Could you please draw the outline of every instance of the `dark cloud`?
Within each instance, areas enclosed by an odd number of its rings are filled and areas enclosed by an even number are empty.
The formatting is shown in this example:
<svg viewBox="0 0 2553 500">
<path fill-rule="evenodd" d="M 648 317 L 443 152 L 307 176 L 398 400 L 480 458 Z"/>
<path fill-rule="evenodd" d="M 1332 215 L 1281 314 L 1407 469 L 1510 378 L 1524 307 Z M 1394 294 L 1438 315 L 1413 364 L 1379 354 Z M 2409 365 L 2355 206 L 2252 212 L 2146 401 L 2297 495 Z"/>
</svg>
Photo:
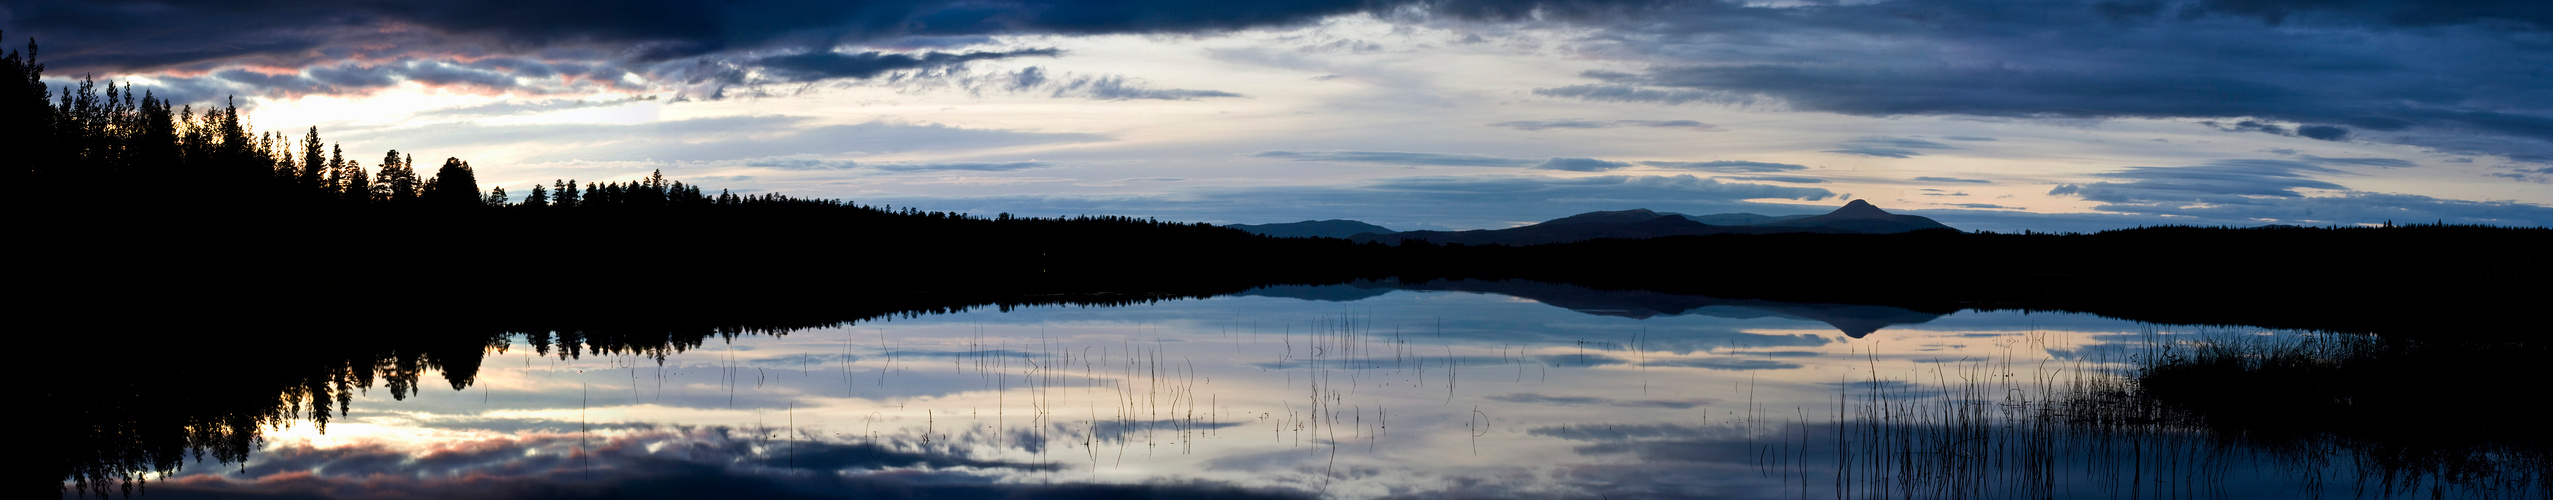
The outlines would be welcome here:
<svg viewBox="0 0 2553 500">
<path fill-rule="evenodd" d="M 2049 195 L 2071 196 L 2102 203 L 2094 209 L 2106 212 L 2179 218 L 2182 224 L 2247 224 L 2267 221 L 2327 224 L 2370 224 L 2391 220 L 2534 226 L 2553 224 L 2553 208 L 2513 202 L 2447 200 L 2417 195 L 2362 192 L 2310 177 L 2350 174 L 2297 160 L 2225 160 L 2198 166 L 2180 167 L 2137 167 L 2097 175 L 2122 181 L 2059 185 Z M 2335 196 L 2306 196 L 2300 189 L 2340 190 Z"/>
<path fill-rule="evenodd" d="M 2291 129 L 2282 125 L 2252 120 L 2244 120 L 2231 123 L 2222 123 L 2211 121 L 2204 121 L 2200 123 L 2223 130 L 2234 132 L 2254 132 L 2295 137 L 2302 137 L 2327 141 L 2347 141 L 2352 132 L 2344 127 L 2321 125 L 2299 125 Z"/>
<path fill-rule="evenodd" d="M 2190 15 L 2219 15 L 2252 18 L 2272 26 L 2282 25 L 2292 16 L 2325 16 L 2337 21 L 2371 21 L 2395 26 L 2414 27 L 2477 23 L 2488 23 L 2520 28 L 2542 29 L 2553 28 L 2553 6 L 2522 0 L 2488 0 L 2451 2 L 2292 0 L 2204 0 L 2185 7 Z"/>
<path fill-rule="evenodd" d="M 2553 167 L 2528 168 L 2515 166 L 2501 166 L 2507 172 L 2493 172 L 2491 176 L 2526 182 L 2544 183 L 2553 184 Z"/>
<path fill-rule="evenodd" d="M 1632 163 L 1585 158 L 1552 157 L 1532 167 L 1537 169 L 1585 172 L 1606 171 L 1632 166 Z"/>
<path fill-rule="evenodd" d="M 2417 164 L 2404 160 L 2388 158 L 2365 157 L 2355 158 L 2332 158 L 2309 155 L 2300 155 L 2299 158 L 2307 162 L 2322 165 L 2361 166 L 2371 166 L 2392 168 L 2401 167 L 2416 167 Z"/>
<path fill-rule="evenodd" d="M 1213 90 L 1175 89 L 1154 89 L 1117 75 L 1085 76 L 1063 79 L 1051 79 L 1041 76 L 1040 69 L 1032 67 L 1021 71 L 1018 81 L 1027 82 L 1033 79 L 1036 83 L 1028 88 L 1046 92 L 1055 97 L 1080 97 L 1103 100 L 1191 100 L 1203 98 L 1224 98 L 1245 97 L 1239 94 Z"/>
<path fill-rule="evenodd" d="M 1765 173 L 1804 170 L 1808 167 L 1793 164 L 1747 161 L 1724 161 L 1684 162 L 1660 161 L 1644 161 L 1639 163 L 1648 166 L 1675 169 L 1741 173 Z"/>
<path fill-rule="evenodd" d="M 1972 209 L 2012 209 L 2016 210 L 2019 208 L 2013 207 L 2008 207 L 1994 204 L 1980 203 L 1961 203 L 1957 204 L 1949 204 L 1953 206 Z"/>
<path fill-rule="evenodd" d="M 2346 175 L 2344 172 L 2289 160 L 2224 160 L 2202 166 L 2182 167 L 2134 167 L 2120 171 L 2096 174 L 2100 177 L 2128 180 L 2122 183 L 2103 182 L 2080 186 L 2070 185 L 2062 186 L 2050 194 L 2078 195 L 2088 200 L 2114 202 L 2158 198 L 2187 198 L 2192 201 L 2206 203 L 2241 200 L 2256 196 L 2285 197 L 2302 197 L 2295 189 L 2347 189 L 2340 185 L 2308 178 L 2308 174 Z"/>
<path fill-rule="evenodd" d="M 1777 104 L 1797 110 L 1868 116 L 1940 115 L 2009 118 L 2144 118 L 2222 120 L 2225 128 L 2332 141 L 2372 141 L 2502 155 L 2529 161 L 2553 161 L 2553 92 L 2553 75 L 2526 69 L 2553 65 L 2553 52 L 2539 50 L 2548 9 L 2541 3 L 2479 2 L 2469 9 L 2452 2 L 2231 0 L 2188 6 L 2194 16 L 2156 16 L 2173 4 L 2149 2 L 1954 0 L 1900 0 L 1845 5 L 1817 2 L 1791 4 L 1700 1 L 1678 3 L 1633 22 L 1612 24 L 1614 47 L 1650 56 L 1655 65 L 1639 72 L 1588 72 L 1591 83 L 1536 89 L 1543 96 L 1619 102 Z"/>
<path fill-rule="evenodd" d="M 1940 149 L 1960 149 L 1945 144 L 1913 138 L 1871 137 L 1862 137 L 1850 141 L 1839 149 L 1825 151 L 1834 153 L 1893 158 L 1909 158 L 1925 154 L 1917 150 Z"/>
<path fill-rule="evenodd" d="M 487 125 L 459 123 L 345 133 L 346 142 L 395 142 L 402 151 L 415 150 L 422 156 L 438 148 L 485 147 L 513 144 L 577 145 L 588 146 L 529 158 L 534 163 L 569 161 L 749 161 L 776 168 L 816 168 L 819 164 L 792 156 L 964 149 L 1106 140 L 1105 135 L 1029 132 L 882 121 L 848 125 L 822 125 L 804 117 L 774 116 L 736 116 L 668 121 L 628 125 L 581 124 Z"/>
<path fill-rule="evenodd" d="M 1523 120 L 1492 123 L 1491 126 L 1531 131 L 1538 131 L 1552 129 L 1594 129 L 1624 127 L 1686 128 L 1709 131 L 1720 130 L 1717 126 L 1693 120 L 1613 120 L 1605 121 L 1570 119 L 1551 119 L 1549 120 Z"/>
<path fill-rule="evenodd" d="M 2327 141 L 2344 141 L 2352 134 L 2350 130 L 2342 127 L 2325 125 L 2305 125 L 2297 127 L 2297 134 L 2304 137 Z"/>
<path fill-rule="evenodd" d="M 60 53 L 62 69 L 136 70 L 247 58 L 294 59 L 313 53 L 361 51 L 390 39 L 457 50 L 525 52 L 587 48 L 626 53 L 640 61 L 664 60 L 761 47 L 886 41 L 919 36 L 928 40 L 1001 33 L 1193 33 L 1295 23 L 1370 8 L 1376 4 L 1358 0 L 1301 0 L 1275 3 L 1024 1 L 1015 2 L 756 0 L 725 1 L 640 0 L 602 9 L 580 3 L 473 0 L 426 2 L 256 0 L 199 4 L 128 0 L 73 2 L 14 0 L 5 5 L 7 25 L 37 27 L 26 34 L 63 42 L 74 50 Z"/>
<path fill-rule="evenodd" d="M 892 71 L 949 67 L 973 61 L 1028 57 L 1054 57 L 1062 54 L 1059 49 L 1046 48 L 998 52 L 927 52 L 916 54 L 891 54 L 874 51 L 852 54 L 824 51 L 813 51 L 799 54 L 762 58 L 749 63 L 773 73 L 778 78 L 785 81 L 807 81 L 840 78 L 867 79 Z"/>
<path fill-rule="evenodd" d="M 1993 182 L 1988 180 L 1954 178 L 1948 177 L 1926 176 L 1920 176 L 1913 179 L 1919 181 L 1957 183 L 1993 184 Z"/>
<path fill-rule="evenodd" d="M 201 76 L 159 77 L 157 86 L 170 100 L 181 103 L 209 103 L 226 96 L 292 97 L 306 95 L 361 95 L 406 83 L 490 93 L 546 94 L 558 92 L 615 88 L 617 73 L 611 79 L 570 82 L 563 79 L 528 85 L 524 78 L 541 79 L 566 76 L 553 64 L 520 59 L 496 58 L 473 61 L 438 59 L 413 59 L 383 62 L 350 62 L 283 69 L 264 67 L 255 69 L 231 68 L 213 70 Z"/>
</svg>

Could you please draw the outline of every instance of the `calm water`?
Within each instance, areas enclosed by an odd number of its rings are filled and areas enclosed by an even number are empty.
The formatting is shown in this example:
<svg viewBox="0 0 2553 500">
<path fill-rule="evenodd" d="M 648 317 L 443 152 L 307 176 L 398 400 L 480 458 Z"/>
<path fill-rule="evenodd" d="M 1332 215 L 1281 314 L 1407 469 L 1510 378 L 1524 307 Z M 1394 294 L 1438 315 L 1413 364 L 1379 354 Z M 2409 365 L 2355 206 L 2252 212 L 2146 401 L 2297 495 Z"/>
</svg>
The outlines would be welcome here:
<svg viewBox="0 0 2553 500">
<path fill-rule="evenodd" d="M 2071 431 L 2027 417 L 2065 395 L 2115 385 L 2162 345 L 2210 338 L 2303 343 L 2315 335 L 2229 327 L 2160 327 L 2078 314 L 1999 312 L 1926 313 L 1885 307 L 1740 302 L 1552 286 L 1472 284 L 1421 290 L 1379 286 L 1277 287 L 1241 295 L 1121 307 L 1052 306 L 928 315 L 722 340 L 661 357 L 543 344 L 522 333 L 488 354 L 472 385 L 456 391 L 430 371 L 421 390 L 399 399 L 380 387 L 359 393 L 324 432 L 306 421 L 270 431 L 244 464 L 199 463 L 149 483 L 145 499 L 241 494 L 442 497 L 691 496 L 1120 496 L 1136 489 L 1156 496 L 1279 497 L 2042 497 L 2385 496 L 2388 486 L 2418 496 L 2535 496 L 2543 490 L 2530 478 L 2482 485 L 2373 483 L 2364 460 L 2346 447 L 2301 450 L 2246 446 L 2197 430 Z"/>
</svg>

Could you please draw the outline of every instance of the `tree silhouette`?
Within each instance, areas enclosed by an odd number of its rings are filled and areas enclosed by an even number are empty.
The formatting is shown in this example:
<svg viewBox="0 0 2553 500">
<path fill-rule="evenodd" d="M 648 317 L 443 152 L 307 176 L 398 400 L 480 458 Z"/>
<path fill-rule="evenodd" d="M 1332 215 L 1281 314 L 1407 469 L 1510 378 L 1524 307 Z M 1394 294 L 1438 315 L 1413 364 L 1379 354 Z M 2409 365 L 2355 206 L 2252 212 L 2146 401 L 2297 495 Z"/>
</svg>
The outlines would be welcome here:
<svg viewBox="0 0 2553 500">
<path fill-rule="evenodd" d="M 467 163 L 457 158 L 447 159 L 428 183 L 422 202 L 433 207 L 443 209 L 461 209 L 485 205 L 483 195 L 478 188 L 474 173 Z"/>
</svg>

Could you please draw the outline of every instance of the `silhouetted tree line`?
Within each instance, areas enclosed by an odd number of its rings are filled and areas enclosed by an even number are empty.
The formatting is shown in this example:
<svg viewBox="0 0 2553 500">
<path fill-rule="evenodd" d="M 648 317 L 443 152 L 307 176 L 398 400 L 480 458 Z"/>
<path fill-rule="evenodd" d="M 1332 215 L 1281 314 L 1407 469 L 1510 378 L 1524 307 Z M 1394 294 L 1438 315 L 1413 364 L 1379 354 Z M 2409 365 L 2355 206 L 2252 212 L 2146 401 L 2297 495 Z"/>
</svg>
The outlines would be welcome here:
<svg viewBox="0 0 2553 500">
<path fill-rule="evenodd" d="M 236 306 L 171 304 L 170 310 L 116 321 L 34 321 L 19 346 L 38 352 L 95 352 L 98 340 L 141 347 L 103 353 L 103 369 L 39 372 L 49 380 L 35 388 L 44 397 L 27 416 L 39 420 L 35 452 L 77 495 L 146 494 L 150 474 L 174 473 L 197 461 L 220 465 L 240 464 L 259 446 L 263 431 L 307 424 L 324 433 L 332 419 L 348 415 L 355 395 L 380 387 L 397 400 L 445 385 L 456 391 L 468 389 L 489 357 L 508 355 L 518 334 L 537 355 L 571 359 L 587 355 L 647 357 L 663 362 L 668 356 L 747 335 L 781 336 L 794 331 L 976 309 L 1047 305 L 1119 306 L 1235 293 L 1239 288 L 1170 293 L 1073 295 L 957 294 L 914 295 L 851 303 L 731 303 L 710 307 L 639 311 L 533 311 L 470 315 L 422 315 L 381 322 L 382 312 L 369 308 L 310 308 L 300 314 L 279 315 Z M 253 341 L 229 335 L 127 336 L 148 331 L 255 331 Z M 89 335 L 97 329 L 117 331 L 104 339 Z"/>
</svg>

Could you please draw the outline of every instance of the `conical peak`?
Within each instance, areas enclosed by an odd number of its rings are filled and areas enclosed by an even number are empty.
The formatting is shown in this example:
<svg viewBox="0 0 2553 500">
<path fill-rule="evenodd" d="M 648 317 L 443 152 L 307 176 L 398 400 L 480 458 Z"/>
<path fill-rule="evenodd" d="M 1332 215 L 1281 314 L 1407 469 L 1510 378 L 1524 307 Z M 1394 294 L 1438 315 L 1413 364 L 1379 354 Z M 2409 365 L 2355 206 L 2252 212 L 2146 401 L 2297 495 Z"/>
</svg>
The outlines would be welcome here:
<svg viewBox="0 0 2553 500">
<path fill-rule="evenodd" d="M 1864 200 L 1856 199 L 1850 201 L 1847 205 L 1830 213 L 1830 215 L 1892 215 Z"/>
</svg>

